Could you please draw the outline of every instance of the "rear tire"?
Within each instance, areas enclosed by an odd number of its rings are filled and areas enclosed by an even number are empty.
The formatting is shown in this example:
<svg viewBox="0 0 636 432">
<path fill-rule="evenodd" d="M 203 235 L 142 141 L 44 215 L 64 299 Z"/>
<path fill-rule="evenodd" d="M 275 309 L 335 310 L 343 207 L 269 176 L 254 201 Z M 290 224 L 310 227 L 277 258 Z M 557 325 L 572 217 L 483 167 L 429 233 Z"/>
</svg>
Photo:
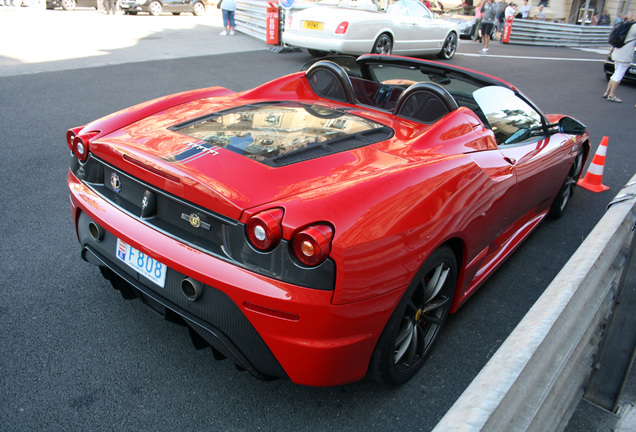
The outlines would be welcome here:
<svg viewBox="0 0 636 432">
<path fill-rule="evenodd" d="M 450 33 L 445 40 L 444 45 L 442 49 L 437 56 L 442 59 L 447 59 L 445 60 L 451 59 L 454 55 L 457 49 L 458 43 L 458 36 L 454 33 Z"/>
<path fill-rule="evenodd" d="M 455 253 L 448 247 L 441 247 L 432 254 L 421 267 L 392 314 L 380 338 L 372 355 L 368 372 L 370 378 L 381 383 L 392 385 L 402 384 L 412 378 L 423 365 L 448 316 L 457 282 L 457 267 Z"/>
<path fill-rule="evenodd" d="M 62 0 L 60 4 L 63 9 L 69 11 L 74 10 L 76 6 L 76 4 L 75 0 Z"/>
<path fill-rule="evenodd" d="M 149 13 L 153 16 L 157 16 L 161 14 L 162 12 L 162 7 L 161 3 L 157 1 L 154 1 L 150 3 L 149 8 Z"/>
<path fill-rule="evenodd" d="M 196 16 L 202 16 L 205 12 L 205 7 L 204 3 L 200 2 L 196 2 L 193 6 L 193 14 Z"/>
<path fill-rule="evenodd" d="M 392 53 L 393 43 L 391 36 L 385 33 L 381 34 L 375 42 L 371 53 L 376 54 L 382 54 L 389 55 Z"/>
</svg>

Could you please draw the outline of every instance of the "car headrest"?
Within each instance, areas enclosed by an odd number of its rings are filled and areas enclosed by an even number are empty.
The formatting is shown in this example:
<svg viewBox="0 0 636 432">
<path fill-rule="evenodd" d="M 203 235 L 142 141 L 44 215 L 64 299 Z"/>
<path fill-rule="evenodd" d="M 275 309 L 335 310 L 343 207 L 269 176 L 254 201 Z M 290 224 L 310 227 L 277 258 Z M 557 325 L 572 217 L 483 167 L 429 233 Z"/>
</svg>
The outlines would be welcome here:
<svg viewBox="0 0 636 432">
<path fill-rule="evenodd" d="M 427 82 L 420 82 L 409 86 L 399 97 L 394 110 L 394 114 L 400 116 L 409 118 L 426 123 L 433 123 L 452 111 L 458 108 L 458 104 L 449 92 L 438 84 Z"/>
<path fill-rule="evenodd" d="M 319 96 L 329 99 L 356 105 L 356 99 L 354 90 L 350 79 L 345 70 L 339 65 L 334 62 L 326 60 L 322 60 L 314 64 L 306 71 L 305 75 L 315 93 Z"/>
</svg>

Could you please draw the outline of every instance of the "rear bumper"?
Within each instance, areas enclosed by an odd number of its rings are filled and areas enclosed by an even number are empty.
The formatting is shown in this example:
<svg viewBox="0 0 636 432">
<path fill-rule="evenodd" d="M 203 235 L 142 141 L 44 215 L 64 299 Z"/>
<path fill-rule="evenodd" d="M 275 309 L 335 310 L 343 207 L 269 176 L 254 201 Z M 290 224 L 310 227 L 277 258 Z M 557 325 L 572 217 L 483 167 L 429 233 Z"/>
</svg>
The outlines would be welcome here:
<svg viewBox="0 0 636 432">
<path fill-rule="evenodd" d="M 165 309 L 177 314 L 198 334 L 216 349 L 259 377 L 274 376 L 289 377 L 294 383 L 317 386 L 332 386 L 360 380 L 365 376 L 373 349 L 393 309 L 399 300 L 400 292 L 395 292 L 360 302 L 343 305 L 331 305 L 332 292 L 301 287 L 262 276 L 213 257 L 167 236 L 114 207 L 69 172 L 68 177 L 72 212 L 85 259 L 93 264 L 110 269 L 131 284 L 146 303 L 161 312 Z M 118 238 L 168 266 L 165 288 L 159 287 L 118 260 L 115 255 Z M 203 295 L 196 301 L 189 301 L 181 290 L 181 282 L 186 276 L 203 283 Z M 91 221 L 104 229 L 104 235 L 99 241 L 90 235 L 88 225 Z"/>
<path fill-rule="evenodd" d="M 346 40 L 335 36 L 331 37 L 310 36 L 291 31 L 284 31 L 282 35 L 282 39 L 285 44 L 297 47 L 333 53 L 354 54 L 360 55 L 371 52 L 373 41 Z"/>
<path fill-rule="evenodd" d="M 120 4 L 120 7 L 123 11 L 128 12 L 148 12 L 148 5 L 130 4 Z"/>
</svg>

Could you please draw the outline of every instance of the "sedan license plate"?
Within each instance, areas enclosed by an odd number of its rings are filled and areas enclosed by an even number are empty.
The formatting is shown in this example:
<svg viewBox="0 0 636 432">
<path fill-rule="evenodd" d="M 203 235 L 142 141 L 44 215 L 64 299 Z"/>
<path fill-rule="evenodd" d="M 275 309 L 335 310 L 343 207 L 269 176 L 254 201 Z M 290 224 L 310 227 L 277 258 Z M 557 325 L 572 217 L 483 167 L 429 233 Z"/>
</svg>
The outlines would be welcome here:
<svg viewBox="0 0 636 432">
<path fill-rule="evenodd" d="M 320 22 L 310 21 L 303 21 L 302 25 L 304 29 L 317 30 L 321 31 L 323 28 L 324 23 Z"/>
<path fill-rule="evenodd" d="M 118 259 L 122 261 L 137 272 L 149 279 L 156 284 L 163 288 L 165 284 L 165 280 L 167 271 L 167 266 L 147 255 L 139 251 L 133 247 L 119 239 L 117 239 L 117 249 L 116 254 Z"/>
<path fill-rule="evenodd" d="M 629 71 L 630 74 L 636 75 L 636 68 L 630 68 Z"/>
</svg>

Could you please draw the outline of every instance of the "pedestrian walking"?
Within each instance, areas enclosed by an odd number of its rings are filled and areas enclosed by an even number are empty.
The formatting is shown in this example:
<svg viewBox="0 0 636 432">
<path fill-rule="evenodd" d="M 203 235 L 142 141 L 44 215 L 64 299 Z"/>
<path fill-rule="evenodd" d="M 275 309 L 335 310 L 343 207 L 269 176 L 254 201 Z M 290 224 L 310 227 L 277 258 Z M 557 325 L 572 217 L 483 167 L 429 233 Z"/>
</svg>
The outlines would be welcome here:
<svg viewBox="0 0 636 432">
<path fill-rule="evenodd" d="M 116 14 L 117 6 L 117 0 L 105 0 L 105 5 L 106 14 L 109 15 L 114 15 Z"/>
<path fill-rule="evenodd" d="M 614 74 L 611 76 L 606 90 L 602 97 L 612 102 L 619 103 L 623 101 L 616 96 L 616 91 L 621 81 L 629 67 L 632 61 L 636 44 L 636 24 L 633 20 L 631 15 L 625 15 L 624 21 L 631 22 L 631 26 L 625 37 L 625 44 L 619 48 L 613 48 L 610 55 L 612 60 L 614 61 Z"/>
<path fill-rule="evenodd" d="M 493 28 L 497 14 L 498 8 L 491 0 L 486 0 L 483 4 L 481 8 L 482 15 L 481 28 L 481 34 L 483 38 L 484 43 L 484 47 L 480 51 L 481 54 L 487 54 L 489 51 L 489 46 L 490 38 Z"/>
</svg>

